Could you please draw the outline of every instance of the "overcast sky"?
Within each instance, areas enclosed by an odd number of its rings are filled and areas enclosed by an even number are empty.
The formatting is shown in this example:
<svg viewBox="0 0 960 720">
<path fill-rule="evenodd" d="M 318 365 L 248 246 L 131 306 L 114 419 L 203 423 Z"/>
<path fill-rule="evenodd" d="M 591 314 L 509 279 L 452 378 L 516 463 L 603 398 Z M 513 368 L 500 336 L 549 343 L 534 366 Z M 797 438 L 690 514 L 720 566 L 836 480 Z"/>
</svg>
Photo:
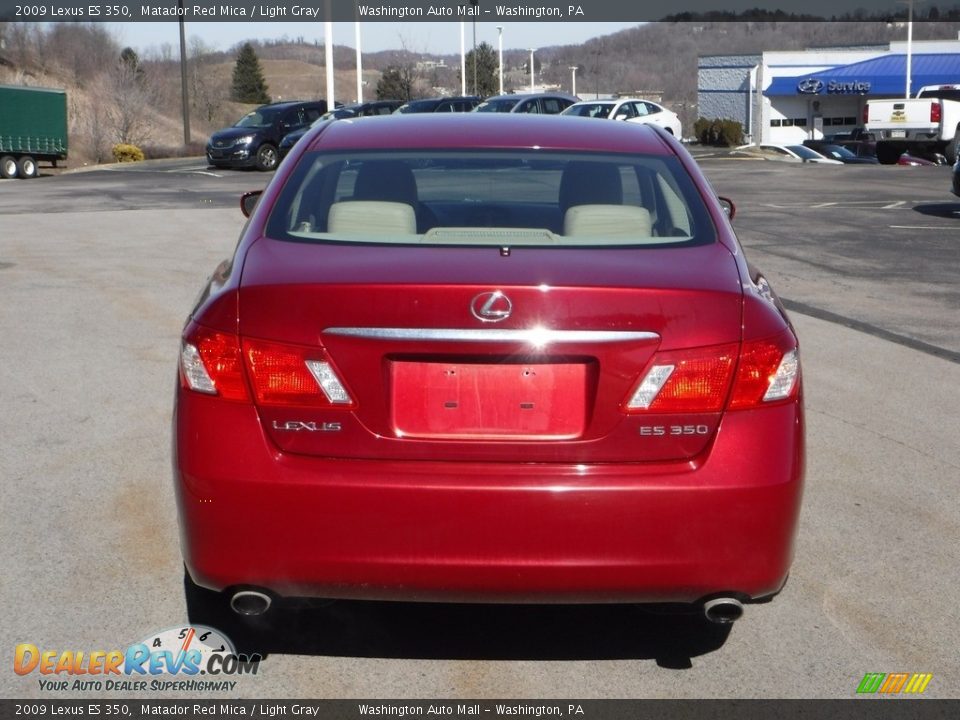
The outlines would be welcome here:
<svg viewBox="0 0 960 720">
<path fill-rule="evenodd" d="M 425 54 L 458 54 L 460 50 L 460 22 L 402 22 L 387 23 L 362 22 L 361 49 L 370 52 L 391 49 L 404 49 Z M 250 39 L 266 40 L 287 37 L 291 39 L 303 38 L 307 42 L 324 42 L 322 22 L 283 22 L 245 23 L 187 22 L 186 37 L 197 36 L 214 49 L 227 50 L 239 42 Z M 510 22 L 504 26 L 503 37 L 504 49 L 524 49 L 566 44 L 579 44 L 591 38 L 635 26 L 639 23 Z M 111 28 L 122 45 L 132 47 L 142 54 L 150 48 L 159 49 L 165 42 L 177 48 L 179 44 L 178 22 L 162 22 L 114 23 Z M 334 23 L 333 44 L 355 47 L 354 23 Z M 498 32 L 494 23 L 476 23 L 477 43 L 485 41 L 496 49 Z M 472 22 L 465 24 L 465 44 L 468 51 L 473 45 Z"/>
</svg>

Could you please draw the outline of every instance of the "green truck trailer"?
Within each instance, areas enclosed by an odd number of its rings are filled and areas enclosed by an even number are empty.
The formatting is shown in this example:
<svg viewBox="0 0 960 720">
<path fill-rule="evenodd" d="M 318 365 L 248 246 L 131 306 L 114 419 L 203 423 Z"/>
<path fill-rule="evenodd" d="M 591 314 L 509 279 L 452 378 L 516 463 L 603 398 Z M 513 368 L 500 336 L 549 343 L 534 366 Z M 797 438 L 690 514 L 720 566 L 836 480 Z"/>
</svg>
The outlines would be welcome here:
<svg viewBox="0 0 960 720">
<path fill-rule="evenodd" d="M 38 161 L 48 161 L 55 167 L 58 161 L 66 160 L 68 147 L 66 91 L 55 89 L 0 85 L 0 178 L 32 178 L 38 175 Z"/>
</svg>

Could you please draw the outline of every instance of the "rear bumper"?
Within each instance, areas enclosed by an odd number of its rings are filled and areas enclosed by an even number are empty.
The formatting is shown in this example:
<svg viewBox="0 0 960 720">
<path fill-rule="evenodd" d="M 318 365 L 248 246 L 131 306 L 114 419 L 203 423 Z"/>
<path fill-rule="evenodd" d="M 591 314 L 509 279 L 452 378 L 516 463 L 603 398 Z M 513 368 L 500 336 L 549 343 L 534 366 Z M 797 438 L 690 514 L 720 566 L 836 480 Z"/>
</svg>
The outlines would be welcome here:
<svg viewBox="0 0 960 720">
<path fill-rule="evenodd" d="M 785 582 L 792 555 L 804 475 L 803 417 L 799 404 L 726 414 L 713 445 L 696 461 L 679 463 L 578 465 L 574 464 L 337 460 L 283 454 L 262 434 L 254 407 L 227 403 L 180 390 L 174 425 L 174 470 L 185 564 L 196 583 L 216 590 L 250 585 L 287 596 L 436 601 L 534 602 L 692 602 L 718 592 L 756 598 L 776 593 Z"/>
</svg>

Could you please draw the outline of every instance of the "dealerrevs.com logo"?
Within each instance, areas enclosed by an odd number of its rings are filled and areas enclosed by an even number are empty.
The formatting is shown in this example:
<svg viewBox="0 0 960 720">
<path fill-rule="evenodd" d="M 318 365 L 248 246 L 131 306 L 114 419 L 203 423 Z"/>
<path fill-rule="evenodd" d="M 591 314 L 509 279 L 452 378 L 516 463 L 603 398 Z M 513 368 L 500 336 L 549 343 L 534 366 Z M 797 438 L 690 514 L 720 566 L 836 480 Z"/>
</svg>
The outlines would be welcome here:
<svg viewBox="0 0 960 720">
<path fill-rule="evenodd" d="M 931 673 L 866 673 L 856 690 L 857 694 L 868 694 L 895 695 L 899 694 L 916 695 L 924 693 L 933 677 Z"/>
<path fill-rule="evenodd" d="M 83 651 L 43 649 L 32 643 L 21 643 L 16 646 L 14 656 L 14 671 L 21 676 L 37 676 L 40 689 L 48 692 L 85 690 L 92 691 L 232 691 L 237 684 L 236 676 L 257 674 L 262 656 L 237 654 L 231 641 L 221 632 L 205 626 L 191 626 L 169 629 L 149 636 L 142 641 L 130 645 L 125 649 Z"/>
</svg>

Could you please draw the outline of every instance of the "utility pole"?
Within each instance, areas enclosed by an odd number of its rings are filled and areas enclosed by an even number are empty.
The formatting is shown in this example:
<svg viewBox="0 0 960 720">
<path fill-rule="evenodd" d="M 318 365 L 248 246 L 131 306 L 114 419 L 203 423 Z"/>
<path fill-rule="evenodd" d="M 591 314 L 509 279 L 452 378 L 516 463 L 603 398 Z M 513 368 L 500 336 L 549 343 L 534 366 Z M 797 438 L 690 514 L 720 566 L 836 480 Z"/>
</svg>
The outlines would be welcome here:
<svg viewBox="0 0 960 720">
<path fill-rule="evenodd" d="M 185 28 L 184 17 L 184 5 L 183 0 L 178 0 L 179 20 L 180 57 L 181 73 L 181 88 L 183 120 L 184 146 L 188 146 L 191 141 L 191 136 L 188 89 L 187 78 Z"/>
</svg>

